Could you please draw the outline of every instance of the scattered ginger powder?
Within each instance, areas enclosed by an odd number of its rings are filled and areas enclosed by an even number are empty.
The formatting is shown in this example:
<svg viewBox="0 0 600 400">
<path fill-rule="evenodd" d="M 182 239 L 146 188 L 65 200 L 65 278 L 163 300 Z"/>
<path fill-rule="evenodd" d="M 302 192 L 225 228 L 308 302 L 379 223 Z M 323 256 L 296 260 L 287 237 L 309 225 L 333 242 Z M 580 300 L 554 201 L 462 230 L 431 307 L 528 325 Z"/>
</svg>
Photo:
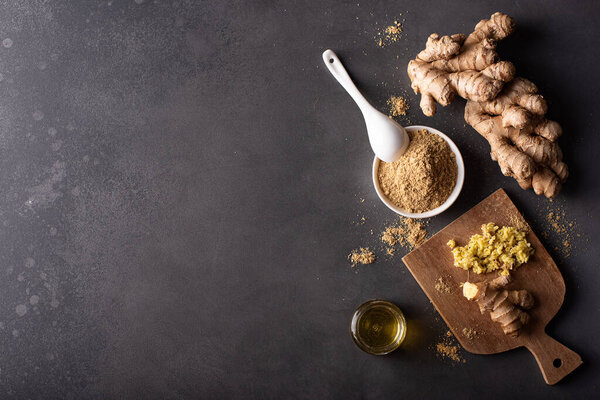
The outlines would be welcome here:
<svg viewBox="0 0 600 400">
<path fill-rule="evenodd" d="M 488 273 L 493 271 L 500 270 L 501 275 L 508 275 L 520 266 L 528 261 L 534 250 L 526 239 L 526 233 L 518 230 L 513 227 L 499 227 L 493 223 L 481 225 L 482 233 L 471 236 L 469 243 L 463 247 L 457 247 L 454 240 L 448 241 L 448 246 L 452 248 L 455 266 L 466 270 L 470 269 L 477 274 Z"/>
<path fill-rule="evenodd" d="M 459 353 L 459 349 L 455 342 L 454 338 L 451 332 L 447 330 L 446 334 L 441 341 L 436 344 L 436 349 L 439 356 L 443 358 L 448 358 L 455 362 L 459 363 L 461 362 L 465 364 L 466 360 L 462 359 Z"/>
<path fill-rule="evenodd" d="M 403 247 L 407 245 L 411 248 L 414 248 L 420 245 L 426 238 L 427 232 L 423 223 L 411 218 L 401 217 L 399 221 L 402 224 L 388 226 L 381 234 L 381 241 L 388 246 L 388 250 L 397 244 L 399 244 Z"/>
<path fill-rule="evenodd" d="M 389 115 L 393 117 L 397 117 L 406 115 L 409 106 L 405 98 L 400 96 L 392 96 L 387 100 L 387 104 L 390 108 Z"/>
<path fill-rule="evenodd" d="M 451 288 L 443 278 L 444 277 L 439 277 L 435 284 L 435 288 L 438 292 L 448 294 L 452 292 Z"/>
<path fill-rule="evenodd" d="M 354 267 L 358 264 L 372 264 L 376 258 L 374 253 L 368 248 L 362 248 L 354 250 L 349 254 L 348 258 Z"/>
<path fill-rule="evenodd" d="M 378 44 L 380 47 L 384 47 L 389 44 L 397 42 L 400 38 L 403 30 L 402 23 L 396 20 L 393 24 L 386 27 L 383 32 L 378 32 Z"/>
</svg>

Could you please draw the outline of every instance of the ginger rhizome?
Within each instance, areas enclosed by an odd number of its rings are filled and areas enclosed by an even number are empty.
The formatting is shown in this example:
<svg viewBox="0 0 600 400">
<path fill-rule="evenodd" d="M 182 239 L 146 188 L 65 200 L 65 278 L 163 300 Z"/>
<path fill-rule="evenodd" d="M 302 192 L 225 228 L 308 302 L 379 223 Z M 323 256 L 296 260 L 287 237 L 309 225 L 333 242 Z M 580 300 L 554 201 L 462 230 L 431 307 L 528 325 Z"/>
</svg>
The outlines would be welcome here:
<svg viewBox="0 0 600 400">
<path fill-rule="evenodd" d="M 462 34 L 441 37 L 435 33 L 428 38 L 426 48 L 417 55 L 416 59 L 409 62 L 408 73 L 414 92 L 421 95 L 421 108 L 425 115 L 430 116 L 436 112 L 435 101 L 444 106 L 450 104 L 457 94 L 467 100 L 464 119 L 490 143 L 492 160 L 497 161 L 504 175 L 513 177 L 523 189 L 533 188 L 536 194 L 552 198 L 557 195 L 568 176 L 568 168 L 562 160 L 562 153 L 556 141 L 563 131 L 558 123 L 546 119 L 547 105 L 534 83 L 522 78 L 515 78 L 515 68 L 510 62 L 500 61 L 496 49 L 496 43 L 512 33 L 514 29 L 514 20 L 507 15 L 497 12 L 488 20 L 484 19 L 477 24 L 474 31 L 467 37 Z"/>
<path fill-rule="evenodd" d="M 562 160 L 562 152 L 556 141 L 563 131 L 559 124 L 544 117 L 547 107 L 545 100 L 537 92 L 537 87 L 531 82 L 522 78 L 516 78 L 506 86 L 494 100 L 480 102 L 468 101 L 465 110 L 465 120 L 487 140 L 490 145 L 492 159 L 497 161 L 504 175 L 513 177 L 524 190 L 533 187 L 536 194 L 552 198 L 557 195 L 568 175 L 568 168 Z"/>
<path fill-rule="evenodd" d="M 482 314 L 489 312 L 492 320 L 500 325 L 505 334 L 514 337 L 518 336 L 523 326 L 527 324 L 530 318 L 524 310 L 530 310 L 534 305 L 534 298 L 527 290 L 506 290 L 505 288 L 511 281 L 509 276 L 501 276 L 491 281 L 476 283 L 465 282 L 463 286 L 463 294 L 469 301 L 475 301 L 478 305 Z"/>
<path fill-rule="evenodd" d="M 430 35 L 427 41 L 426 48 L 417 55 L 416 59 L 409 62 L 408 73 L 412 83 L 412 87 L 416 94 L 421 94 L 420 106 L 425 115 L 432 116 L 436 110 L 435 102 L 445 106 L 452 102 L 456 94 L 466 99 L 477 101 L 487 101 L 496 97 L 502 88 L 504 83 L 513 80 L 515 69 L 511 62 L 499 61 L 499 57 L 495 50 L 497 41 L 502 39 L 511 34 L 514 28 L 514 22 L 511 17 L 501 13 L 496 13 L 488 20 L 483 20 L 479 22 L 472 33 L 467 37 L 463 34 L 439 37 L 437 33 Z"/>
</svg>

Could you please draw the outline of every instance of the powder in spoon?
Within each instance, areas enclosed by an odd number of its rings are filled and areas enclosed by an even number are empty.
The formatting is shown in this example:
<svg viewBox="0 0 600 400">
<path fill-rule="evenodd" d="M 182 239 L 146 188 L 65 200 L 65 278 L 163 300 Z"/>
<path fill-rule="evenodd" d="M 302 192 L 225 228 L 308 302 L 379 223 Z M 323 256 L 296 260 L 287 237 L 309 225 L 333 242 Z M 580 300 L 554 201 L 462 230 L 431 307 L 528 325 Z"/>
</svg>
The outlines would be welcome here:
<svg viewBox="0 0 600 400">
<path fill-rule="evenodd" d="M 411 143 L 405 153 L 396 161 L 392 163 L 380 162 L 378 172 L 378 179 L 382 190 L 387 198 L 397 206 L 408 212 L 419 213 L 431 210 L 443 204 L 452 192 L 456 183 L 457 175 L 457 166 L 455 156 L 448 144 L 443 138 L 424 129 L 408 133 Z"/>
</svg>

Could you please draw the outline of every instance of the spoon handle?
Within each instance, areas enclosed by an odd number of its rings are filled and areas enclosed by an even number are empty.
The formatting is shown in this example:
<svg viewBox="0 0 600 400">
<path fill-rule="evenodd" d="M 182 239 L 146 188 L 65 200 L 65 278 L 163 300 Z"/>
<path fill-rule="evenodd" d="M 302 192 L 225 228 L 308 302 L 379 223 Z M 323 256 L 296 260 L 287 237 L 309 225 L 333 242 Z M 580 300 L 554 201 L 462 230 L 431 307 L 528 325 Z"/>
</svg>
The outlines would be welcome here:
<svg viewBox="0 0 600 400">
<path fill-rule="evenodd" d="M 369 111 L 373 108 L 358 90 L 345 69 L 343 65 L 336 55 L 332 50 L 328 49 L 323 54 L 323 59 L 327 67 L 331 73 L 353 99 L 363 113 Z"/>
</svg>

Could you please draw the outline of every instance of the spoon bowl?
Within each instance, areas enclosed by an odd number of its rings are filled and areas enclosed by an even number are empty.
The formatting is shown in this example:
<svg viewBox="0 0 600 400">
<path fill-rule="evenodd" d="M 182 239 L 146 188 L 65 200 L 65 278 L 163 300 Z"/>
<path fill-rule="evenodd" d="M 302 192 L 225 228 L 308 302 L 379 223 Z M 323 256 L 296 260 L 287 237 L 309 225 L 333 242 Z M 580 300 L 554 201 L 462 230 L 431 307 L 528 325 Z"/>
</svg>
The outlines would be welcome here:
<svg viewBox="0 0 600 400">
<path fill-rule="evenodd" d="M 403 127 L 395 121 L 379 111 L 375 110 L 372 112 L 365 114 L 365 118 L 368 134 L 370 144 L 374 152 L 379 159 L 388 162 L 393 162 L 399 159 L 402 154 L 407 150 L 410 140 L 404 127 Z"/>
<path fill-rule="evenodd" d="M 372 177 L 375 189 L 381 201 L 390 209 L 400 215 L 411 218 L 427 218 L 435 216 L 448 209 L 455 201 L 458 197 L 463 187 L 465 173 L 463 160 L 460 152 L 458 148 L 450 138 L 441 132 L 433 128 L 419 125 L 404 128 L 409 132 L 425 129 L 432 133 L 436 134 L 445 140 L 448 144 L 455 156 L 457 167 L 457 179 L 453 190 L 445 202 L 436 208 L 422 213 L 410 213 L 397 206 L 389 199 L 386 196 L 381 188 L 378 177 L 378 170 L 381 161 L 376 155 L 373 162 Z"/>
</svg>

